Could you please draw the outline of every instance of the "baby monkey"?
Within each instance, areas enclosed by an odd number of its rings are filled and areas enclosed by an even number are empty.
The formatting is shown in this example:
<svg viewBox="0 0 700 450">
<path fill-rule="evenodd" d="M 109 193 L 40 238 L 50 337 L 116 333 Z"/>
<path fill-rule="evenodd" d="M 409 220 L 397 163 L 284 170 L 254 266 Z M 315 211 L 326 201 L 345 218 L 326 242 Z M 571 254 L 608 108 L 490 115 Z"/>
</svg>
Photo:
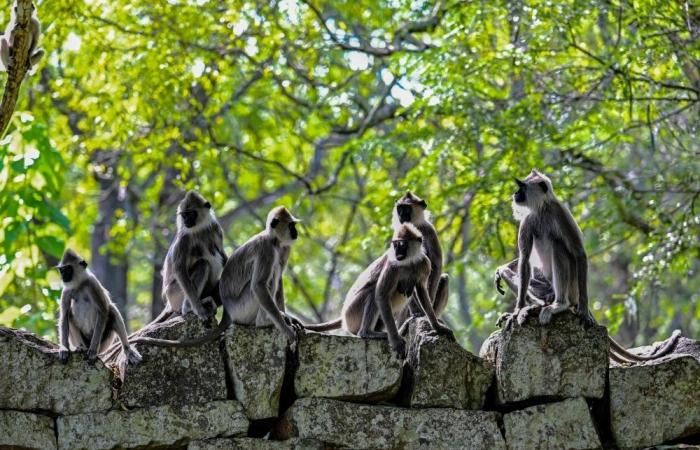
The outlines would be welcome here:
<svg viewBox="0 0 700 450">
<path fill-rule="evenodd" d="M 117 307 L 111 300 L 108 292 L 88 268 L 88 263 L 72 250 L 67 248 L 58 267 L 63 286 L 60 304 L 60 313 L 58 333 L 60 345 L 59 358 L 62 362 L 66 362 L 71 351 L 87 351 L 87 360 L 92 363 L 109 347 L 116 335 L 122 343 L 122 357 L 128 364 L 137 364 L 141 359 L 141 355 L 129 345 L 124 321 Z"/>
<path fill-rule="evenodd" d="M 406 358 L 406 343 L 399 335 L 394 317 L 405 308 L 409 297 L 415 294 L 423 311 L 436 333 L 455 339 L 452 330 L 438 322 L 433 309 L 432 300 L 428 291 L 428 281 L 431 271 L 431 261 L 425 253 L 422 244 L 423 237 L 416 227 L 408 222 L 397 227 L 389 249 L 362 272 L 346 296 L 340 318 L 326 323 L 305 326 L 305 328 L 316 331 L 326 331 L 341 328 L 362 338 L 379 339 L 388 339 L 392 348 L 399 358 Z M 377 327 L 380 317 L 386 331 L 378 331 Z"/>
</svg>

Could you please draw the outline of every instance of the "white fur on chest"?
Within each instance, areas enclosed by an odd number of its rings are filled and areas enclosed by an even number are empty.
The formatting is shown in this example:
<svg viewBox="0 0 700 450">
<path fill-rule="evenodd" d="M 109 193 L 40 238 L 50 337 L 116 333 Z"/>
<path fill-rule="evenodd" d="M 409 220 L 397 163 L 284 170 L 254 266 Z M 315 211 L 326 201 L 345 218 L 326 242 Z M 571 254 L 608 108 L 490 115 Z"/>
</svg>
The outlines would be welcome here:
<svg viewBox="0 0 700 450">
<path fill-rule="evenodd" d="M 97 321 L 98 313 L 98 309 L 94 302 L 84 293 L 79 290 L 79 291 L 73 293 L 71 303 L 72 321 L 84 335 L 91 336 L 94 326 Z"/>
</svg>

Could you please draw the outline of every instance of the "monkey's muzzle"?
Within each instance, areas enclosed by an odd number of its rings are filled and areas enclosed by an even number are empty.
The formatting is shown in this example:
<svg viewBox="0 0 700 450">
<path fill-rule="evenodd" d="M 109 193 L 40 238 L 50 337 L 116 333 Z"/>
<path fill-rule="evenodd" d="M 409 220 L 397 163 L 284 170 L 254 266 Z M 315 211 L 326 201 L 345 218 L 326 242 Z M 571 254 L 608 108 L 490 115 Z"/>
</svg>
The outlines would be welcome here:
<svg viewBox="0 0 700 450">
<path fill-rule="evenodd" d="M 399 218 L 400 223 L 410 222 L 411 218 L 412 209 L 411 205 L 401 204 L 397 206 L 397 214 Z"/>
<path fill-rule="evenodd" d="M 298 231 L 297 231 L 295 222 L 291 222 L 289 225 L 289 228 L 290 236 L 292 240 L 296 240 L 298 236 Z"/>
<path fill-rule="evenodd" d="M 180 214 L 183 220 L 184 225 L 188 228 L 190 228 L 196 225 L 197 217 L 197 212 L 192 210 L 185 210 L 187 211 L 182 211 Z"/>
<path fill-rule="evenodd" d="M 64 283 L 67 283 L 71 281 L 73 276 L 73 267 L 69 265 L 65 266 L 59 266 L 58 268 L 61 278 Z"/>
</svg>

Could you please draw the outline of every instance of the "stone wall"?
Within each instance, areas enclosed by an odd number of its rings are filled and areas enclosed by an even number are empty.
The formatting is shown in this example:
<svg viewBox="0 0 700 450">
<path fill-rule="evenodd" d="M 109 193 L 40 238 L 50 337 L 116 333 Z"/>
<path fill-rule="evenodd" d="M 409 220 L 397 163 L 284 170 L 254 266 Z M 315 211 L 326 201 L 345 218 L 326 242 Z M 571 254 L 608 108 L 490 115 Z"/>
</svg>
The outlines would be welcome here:
<svg viewBox="0 0 700 450">
<path fill-rule="evenodd" d="M 81 354 L 73 354 L 65 366 L 57 360 L 57 347 L 25 332 L 0 328 L 0 448 L 85 449 L 140 448 L 217 449 L 385 449 L 402 448 L 536 449 L 641 448 L 662 444 L 700 443 L 700 342 L 682 338 L 674 355 L 638 366 L 608 366 L 606 332 L 602 326 L 584 330 L 572 315 L 563 314 L 543 328 L 532 318 L 524 326 L 493 333 L 477 357 L 455 343 L 432 334 L 426 321 L 413 321 L 408 333 L 409 353 L 406 361 L 396 360 L 385 341 L 312 333 L 302 336 L 294 353 L 287 347 L 284 338 L 272 328 L 233 327 L 220 341 L 184 350 L 139 345 L 144 361 L 122 374 L 99 363 L 90 366 Z M 195 337 L 208 332 L 195 317 L 189 316 L 161 324 L 148 334 L 163 338 Z"/>
</svg>

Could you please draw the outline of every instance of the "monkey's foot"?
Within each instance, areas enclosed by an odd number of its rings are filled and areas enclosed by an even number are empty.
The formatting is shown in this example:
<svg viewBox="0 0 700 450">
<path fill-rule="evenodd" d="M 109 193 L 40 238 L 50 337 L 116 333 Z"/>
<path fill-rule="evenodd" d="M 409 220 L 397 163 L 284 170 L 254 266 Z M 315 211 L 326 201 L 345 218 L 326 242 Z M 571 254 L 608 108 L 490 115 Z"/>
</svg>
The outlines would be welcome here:
<svg viewBox="0 0 700 450">
<path fill-rule="evenodd" d="M 539 308 L 541 306 L 537 305 L 529 305 L 522 308 L 520 309 L 517 315 L 517 321 L 518 325 L 523 326 L 529 316 L 530 312 Z"/>
<path fill-rule="evenodd" d="M 496 322 L 496 326 L 503 329 L 507 330 L 511 328 L 512 320 L 514 315 L 515 314 L 506 312 L 507 313 L 502 313 L 499 317 Z"/>
<path fill-rule="evenodd" d="M 596 322 L 592 315 L 587 311 L 577 311 L 577 317 L 578 317 L 581 324 L 585 329 L 587 329 L 596 324 Z"/>
<path fill-rule="evenodd" d="M 546 325 L 551 321 L 552 315 L 553 315 L 551 306 L 547 306 L 541 309 L 539 316 L 539 323 L 542 325 Z"/>
<path fill-rule="evenodd" d="M 456 339 L 453 330 L 452 330 L 448 327 L 444 325 L 439 323 L 437 328 L 432 331 L 434 333 L 440 336 L 443 336 L 450 340 L 456 343 Z"/>
<path fill-rule="evenodd" d="M 285 313 L 284 318 L 286 323 L 293 328 L 298 331 L 301 331 L 305 329 L 303 323 L 296 318 Z"/>
<path fill-rule="evenodd" d="M 359 337 L 365 339 L 388 339 L 388 335 L 386 332 L 372 331 L 360 331 L 358 334 Z"/>
<path fill-rule="evenodd" d="M 70 353 L 67 349 L 60 349 L 58 355 L 59 361 L 64 364 L 67 363 Z"/>
</svg>

